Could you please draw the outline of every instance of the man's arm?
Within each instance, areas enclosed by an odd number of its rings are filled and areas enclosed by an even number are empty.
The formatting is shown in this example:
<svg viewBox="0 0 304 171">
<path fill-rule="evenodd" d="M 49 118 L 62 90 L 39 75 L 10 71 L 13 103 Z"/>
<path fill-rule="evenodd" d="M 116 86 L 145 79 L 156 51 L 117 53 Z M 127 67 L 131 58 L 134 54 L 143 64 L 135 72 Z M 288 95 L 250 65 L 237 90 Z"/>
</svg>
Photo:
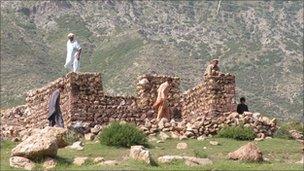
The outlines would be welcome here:
<svg viewBox="0 0 304 171">
<path fill-rule="evenodd" d="M 77 56 L 75 57 L 79 60 L 81 55 L 82 49 L 78 42 L 76 42 Z"/>
</svg>

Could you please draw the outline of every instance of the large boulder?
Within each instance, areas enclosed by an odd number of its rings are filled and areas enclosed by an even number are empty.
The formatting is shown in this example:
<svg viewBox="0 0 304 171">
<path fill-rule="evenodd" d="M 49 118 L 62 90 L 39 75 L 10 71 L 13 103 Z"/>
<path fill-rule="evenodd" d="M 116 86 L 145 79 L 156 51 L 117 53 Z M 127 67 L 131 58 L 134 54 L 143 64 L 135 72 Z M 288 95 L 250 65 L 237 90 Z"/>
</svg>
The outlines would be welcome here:
<svg viewBox="0 0 304 171">
<path fill-rule="evenodd" d="M 35 164 L 30 160 L 24 157 L 14 156 L 10 158 L 9 163 L 10 161 L 10 166 L 12 167 L 21 168 L 27 170 L 32 170 L 35 166 Z"/>
<path fill-rule="evenodd" d="M 132 159 L 145 161 L 147 164 L 151 164 L 151 156 L 149 151 L 142 146 L 138 145 L 139 146 L 131 146 L 130 153 L 130 155 L 129 155 Z"/>
<path fill-rule="evenodd" d="M 263 161 L 263 158 L 262 153 L 254 143 L 249 142 L 249 143 L 241 147 L 237 150 L 228 154 L 228 158 L 231 159 L 236 160 L 253 161 Z"/>
<path fill-rule="evenodd" d="M 63 128 L 53 127 L 47 127 L 36 133 L 30 136 L 22 142 L 15 147 L 12 151 L 11 155 L 16 156 L 25 157 L 29 159 L 34 159 L 46 157 L 55 157 L 57 153 L 58 148 L 62 148 L 68 145 L 67 141 L 66 143 L 66 138 L 67 130 Z"/>
</svg>

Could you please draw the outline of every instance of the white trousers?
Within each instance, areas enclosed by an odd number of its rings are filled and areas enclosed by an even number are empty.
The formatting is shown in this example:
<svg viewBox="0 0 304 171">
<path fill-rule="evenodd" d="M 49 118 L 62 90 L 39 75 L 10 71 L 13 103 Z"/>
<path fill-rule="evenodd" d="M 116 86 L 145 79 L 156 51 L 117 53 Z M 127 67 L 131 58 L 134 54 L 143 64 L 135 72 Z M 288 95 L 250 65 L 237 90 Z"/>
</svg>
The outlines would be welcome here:
<svg viewBox="0 0 304 171">
<path fill-rule="evenodd" d="M 80 63 L 78 59 L 75 57 L 76 55 L 75 56 L 69 59 L 67 59 L 65 64 L 64 67 L 71 70 L 71 71 L 76 72 L 79 70 Z"/>
</svg>

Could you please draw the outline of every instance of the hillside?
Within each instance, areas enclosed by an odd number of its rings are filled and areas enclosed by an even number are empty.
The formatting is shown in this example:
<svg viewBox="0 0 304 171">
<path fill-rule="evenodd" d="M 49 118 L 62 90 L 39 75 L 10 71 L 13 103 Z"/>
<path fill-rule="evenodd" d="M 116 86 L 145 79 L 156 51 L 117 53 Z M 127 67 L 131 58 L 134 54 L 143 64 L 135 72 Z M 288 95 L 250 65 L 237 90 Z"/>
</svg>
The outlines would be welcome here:
<svg viewBox="0 0 304 171">
<path fill-rule="evenodd" d="M 1 1 L 1 109 L 19 104 L 24 100 L 23 93 L 28 90 L 38 87 L 68 72 L 63 67 L 65 61 L 66 41 L 66 33 L 73 32 L 83 48 L 83 54 L 81 64 L 81 71 L 88 71 L 101 72 L 106 91 L 113 94 L 133 94 L 135 78 L 144 73 L 156 72 L 162 74 L 175 75 L 181 77 L 183 90 L 190 88 L 202 80 L 202 72 L 211 58 L 220 58 L 221 71 L 235 74 L 237 79 L 237 95 L 247 97 L 250 110 L 257 111 L 283 119 L 298 119 L 303 113 L 303 1 L 278 1 L 274 2 L 240 1 L 233 2 L 191 1 L 118 1 L 106 0 L 101 2 L 89 1 L 53 1 Z"/>
</svg>

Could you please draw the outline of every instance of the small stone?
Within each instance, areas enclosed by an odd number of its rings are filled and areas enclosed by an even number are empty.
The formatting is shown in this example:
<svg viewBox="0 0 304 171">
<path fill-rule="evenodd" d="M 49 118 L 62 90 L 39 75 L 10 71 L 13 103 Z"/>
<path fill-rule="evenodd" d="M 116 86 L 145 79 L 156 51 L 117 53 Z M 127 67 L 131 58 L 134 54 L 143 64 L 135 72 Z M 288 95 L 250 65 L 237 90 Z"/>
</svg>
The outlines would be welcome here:
<svg viewBox="0 0 304 171">
<path fill-rule="evenodd" d="M 95 163 L 99 163 L 105 161 L 103 157 L 97 157 L 95 158 L 94 158 L 93 162 Z"/>
<path fill-rule="evenodd" d="M 96 125 L 92 128 L 91 129 L 90 131 L 92 131 L 90 132 L 96 135 L 100 132 L 102 128 L 101 125 Z"/>
<path fill-rule="evenodd" d="M 151 162 L 151 156 L 149 150 L 145 149 L 143 146 L 139 145 L 135 146 L 131 146 L 130 153 L 129 157 L 135 160 L 140 160 L 144 161 L 148 164 L 152 163 Z"/>
<path fill-rule="evenodd" d="M 262 138 L 255 138 L 254 141 L 262 141 L 264 139 Z"/>
<path fill-rule="evenodd" d="M 93 133 L 88 133 L 86 134 L 85 135 L 85 140 L 90 141 L 94 140 L 95 136 Z"/>
<path fill-rule="evenodd" d="M 273 138 L 268 136 L 264 139 L 271 139 Z"/>
<path fill-rule="evenodd" d="M 188 137 L 184 135 L 183 135 L 179 137 L 179 140 L 184 140 L 188 139 Z"/>
<path fill-rule="evenodd" d="M 84 164 L 88 159 L 88 157 L 76 157 L 73 162 L 73 164 L 80 166 Z"/>
<path fill-rule="evenodd" d="M 55 159 L 49 157 L 47 158 L 46 159 L 43 163 L 43 168 L 48 169 L 46 170 L 51 169 L 55 167 L 57 163 Z"/>
<path fill-rule="evenodd" d="M 84 147 L 82 146 L 84 146 L 82 141 L 76 141 L 78 142 L 74 142 L 71 146 L 68 146 L 68 148 L 77 150 L 81 151 L 79 150 L 83 150 Z"/>
<path fill-rule="evenodd" d="M 173 132 L 171 132 L 171 137 L 174 139 L 178 139 L 179 137 L 179 135 L 177 133 Z"/>
<path fill-rule="evenodd" d="M 187 143 L 178 143 L 176 147 L 177 149 L 182 150 L 189 148 L 188 147 Z"/>
<path fill-rule="evenodd" d="M 20 168 L 27 170 L 32 170 L 35 166 L 34 162 L 33 162 L 30 160 L 24 157 L 14 156 L 12 157 L 11 157 L 9 161 L 10 163 L 10 165 L 11 167 Z"/>
<path fill-rule="evenodd" d="M 115 160 L 108 160 L 104 161 L 98 164 L 101 165 L 118 165 L 118 162 Z"/>
<path fill-rule="evenodd" d="M 207 138 L 204 136 L 200 136 L 196 139 L 199 141 L 203 141 Z"/>
<path fill-rule="evenodd" d="M 208 147 L 203 147 L 204 150 L 208 149 L 206 148 Z"/>
<path fill-rule="evenodd" d="M 159 135 L 162 141 L 163 139 L 163 141 L 170 138 L 170 136 L 163 132 L 160 132 Z"/>
<path fill-rule="evenodd" d="M 210 144 L 215 146 L 219 145 L 219 142 L 215 141 L 209 141 Z"/>
</svg>

